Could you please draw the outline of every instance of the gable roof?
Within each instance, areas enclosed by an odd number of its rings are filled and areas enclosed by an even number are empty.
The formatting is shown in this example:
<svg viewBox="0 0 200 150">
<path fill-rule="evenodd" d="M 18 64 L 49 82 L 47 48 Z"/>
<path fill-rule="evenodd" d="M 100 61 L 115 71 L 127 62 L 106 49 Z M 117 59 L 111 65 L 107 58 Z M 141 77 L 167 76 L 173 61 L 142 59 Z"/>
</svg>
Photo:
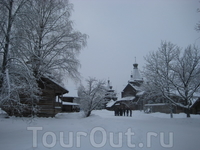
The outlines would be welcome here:
<svg viewBox="0 0 200 150">
<path fill-rule="evenodd" d="M 41 77 L 41 82 L 43 82 L 43 84 L 47 87 L 54 89 L 56 94 L 61 95 L 69 92 L 66 88 L 54 80 L 46 76 L 42 76 L 44 77 Z"/>
<path fill-rule="evenodd" d="M 140 96 L 144 95 L 145 91 L 141 91 L 137 93 L 136 96 Z"/>
<path fill-rule="evenodd" d="M 140 91 L 142 89 L 138 86 L 134 85 L 131 83 L 128 84 L 132 86 L 131 87 L 135 89 L 136 91 Z"/>
<path fill-rule="evenodd" d="M 126 89 L 126 88 L 130 87 L 134 89 L 136 92 L 141 91 L 141 88 L 138 86 L 131 84 L 133 83 L 128 83 L 123 90 L 123 93 Z"/>
</svg>

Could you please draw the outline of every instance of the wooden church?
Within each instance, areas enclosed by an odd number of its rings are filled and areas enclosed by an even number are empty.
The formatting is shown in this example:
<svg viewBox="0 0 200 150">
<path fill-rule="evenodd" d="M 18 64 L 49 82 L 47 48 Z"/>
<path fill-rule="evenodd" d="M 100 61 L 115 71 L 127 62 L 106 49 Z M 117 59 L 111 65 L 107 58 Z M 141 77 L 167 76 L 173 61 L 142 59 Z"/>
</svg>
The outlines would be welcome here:
<svg viewBox="0 0 200 150">
<path fill-rule="evenodd" d="M 141 86 L 143 83 L 143 78 L 142 78 L 138 69 L 138 65 L 139 64 L 135 63 L 133 65 L 133 70 L 131 74 L 130 78 L 127 85 L 125 87 L 121 93 L 121 98 L 114 102 L 113 105 L 110 106 L 110 109 L 114 110 L 119 109 L 128 110 L 132 110 L 141 109 L 139 108 L 143 106 L 140 105 L 140 99 L 144 92 L 141 88 Z"/>
</svg>

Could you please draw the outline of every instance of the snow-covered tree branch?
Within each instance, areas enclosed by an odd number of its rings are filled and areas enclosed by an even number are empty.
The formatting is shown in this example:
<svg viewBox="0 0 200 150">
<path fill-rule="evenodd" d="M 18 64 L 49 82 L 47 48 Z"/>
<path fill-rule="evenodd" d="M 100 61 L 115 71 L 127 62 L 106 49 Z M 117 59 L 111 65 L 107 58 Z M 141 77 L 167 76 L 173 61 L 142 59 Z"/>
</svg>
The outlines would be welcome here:
<svg viewBox="0 0 200 150">
<path fill-rule="evenodd" d="M 80 63 L 77 57 L 80 51 L 86 44 L 87 35 L 73 29 L 73 22 L 70 20 L 71 12 L 74 6 L 67 0 L 0 0 L 0 61 L 1 65 L 0 70 L 0 107 L 13 107 L 13 113 L 17 111 L 21 111 L 26 107 L 35 106 L 35 104 L 40 98 L 40 90 L 38 86 L 38 82 L 42 76 L 50 76 L 55 78 L 53 79 L 58 81 L 65 75 L 74 79 L 79 79 L 79 75 L 78 68 L 80 67 Z M 21 103 L 23 99 L 23 104 Z"/>
<path fill-rule="evenodd" d="M 106 89 L 105 85 L 105 81 L 98 80 L 94 78 L 90 78 L 86 80 L 86 84 L 88 84 L 84 87 L 85 86 L 81 85 L 78 90 L 78 95 L 80 98 L 81 106 L 81 110 L 82 108 L 84 112 L 86 117 L 90 116 L 91 112 L 104 100 Z"/>
<path fill-rule="evenodd" d="M 80 67 L 80 63 L 77 57 L 80 51 L 86 44 L 87 35 L 74 30 L 72 25 L 74 24 L 70 19 L 72 8 L 72 4 L 69 3 L 68 0 L 47 0 L 43 1 L 39 0 L 30 0 L 27 4 L 21 17 L 18 21 L 18 35 L 22 35 L 23 37 L 20 42 L 16 37 L 16 42 L 21 44 L 18 44 L 18 55 L 20 55 L 22 59 L 30 64 L 30 66 L 34 71 L 36 77 L 39 77 L 44 74 L 51 74 L 52 72 L 57 73 L 61 72 L 75 79 L 79 79 L 79 75 L 78 68 Z"/>
<path fill-rule="evenodd" d="M 162 97 L 171 102 L 183 108 L 187 109 L 187 117 L 190 117 L 190 108 L 192 105 L 192 100 L 195 93 L 198 92 L 200 85 L 200 52 L 198 48 L 194 46 L 188 46 L 182 53 L 180 48 L 172 44 L 173 43 L 162 42 L 160 48 L 155 52 L 149 54 L 145 59 L 147 63 L 145 67 L 144 73 L 150 85 L 156 87 L 156 89 L 162 93 Z M 181 99 L 181 101 L 177 101 L 177 99 Z"/>
<path fill-rule="evenodd" d="M 16 44 L 13 40 L 16 35 L 15 28 L 16 30 L 17 19 L 20 15 L 21 10 L 22 10 L 27 2 L 27 0 L 1 0 L 0 3 L 0 41 L 1 45 L 0 50 L 1 48 L 0 58 L 1 64 L 0 71 L 1 69 L 0 80 L 0 107 L 6 110 L 11 110 L 6 112 L 10 113 L 8 115 L 12 115 L 16 112 L 19 114 L 28 107 L 32 107 L 29 109 L 35 110 L 34 105 L 39 98 L 39 94 L 40 92 L 37 86 L 37 83 L 33 75 L 31 70 L 27 67 L 25 63 L 21 61 L 17 55 L 15 55 L 16 49 Z M 28 96 L 24 100 L 24 104 L 21 103 L 24 96 Z"/>
</svg>

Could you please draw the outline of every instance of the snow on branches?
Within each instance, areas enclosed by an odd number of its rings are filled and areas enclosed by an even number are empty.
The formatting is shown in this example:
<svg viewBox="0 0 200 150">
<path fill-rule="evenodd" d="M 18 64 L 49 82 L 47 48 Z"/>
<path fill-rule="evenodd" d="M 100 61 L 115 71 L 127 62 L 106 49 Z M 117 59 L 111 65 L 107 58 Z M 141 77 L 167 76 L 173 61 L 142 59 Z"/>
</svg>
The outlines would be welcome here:
<svg viewBox="0 0 200 150">
<path fill-rule="evenodd" d="M 148 92 L 153 93 L 153 89 L 156 89 L 159 94 L 165 99 L 181 107 L 186 108 L 188 112 L 187 116 L 190 117 L 189 110 L 193 103 L 194 94 L 199 93 L 200 81 L 200 51 L 197 47 L 190 45 L 185 48 L 182 53 L 181 48 L 169 42 L 162 42 L 160 48 L 155 52 L 150 53 L 149 55 L 145 57 L 147 64 L 146 64 L 144 73 L 148 81 L 148 84 L 153 88 Z"/>
<path fill-rule="evenodd" d="M 82 108 L 84 112 L 86 117 L 90 116 L 92 110 L 93 110 L 99 105 L 103 102 L 105 95 L 106 90 L 105 83 L 104 81 L 98 80 L 94 78 L 90 78 L 86 80 L 86 86 L 81 85 L 78 89 L 78 95 L 80 99 L 81 105 L 81 110 Z"/>
</svg>

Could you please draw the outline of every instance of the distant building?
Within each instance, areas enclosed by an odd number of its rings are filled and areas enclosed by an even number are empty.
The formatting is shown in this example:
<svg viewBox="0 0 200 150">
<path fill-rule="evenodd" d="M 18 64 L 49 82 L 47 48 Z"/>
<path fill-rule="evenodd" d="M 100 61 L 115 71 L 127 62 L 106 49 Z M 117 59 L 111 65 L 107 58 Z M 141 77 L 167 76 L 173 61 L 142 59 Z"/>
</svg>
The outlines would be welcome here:
<svg viewBox="0 0 200 150">
<path fill-rule="evenodd" d="M 143 83 L 143 78 L 142 78 L 138 69 L 138 64 L 136 63 L 134 64 L 133 65 L 133 70 L 131 74 L 130 78 L 127 85 L 125 87 L 121 93 L 121 98 L 116 101 L 112 104 L 109 105 L 110 109 L 130 109 L 128 110 L 140 109 L 140 104 L 139 100 L 140 98 L 144 93 L 145 92 L 141 90 L 141 86 Z"/>
<path fill-rule="evenodd" d="M 175 113 L 183 113 L 181 112 L 187 113 L 187 110 L 185 108 L 181 107 L 178 105 L 172 103 L 171 107 L 169 102 L 161 102 L 163 103 L 154 102 L 152 103 L 150 103 L 144 104 L 144 112 L 147 113 L 161 112 L 162 113 L 170 113 L 171 110 L 170 109 L 172 106 L 172 112 Z M 200 114 L 200 94 L 199 92 L 195 92 L 193 95 L 192 99 L 191 100 L 190 113 L 193 114 Z M 175 94 L 170 96 L 175 102 L 179 103 L 179 104 L 184 106 L 185 105 L 185 101 L 183 100 L 182 99 L 179 94 Z"/>
<path fill-rule="evenodd" d="M 80 108 L 79 104 L 74 102 L 74 99 L 78 98 L 74 96 L 64 96 L 59 98 L 62 100 L 62 112 L 79 112 L 80 110 Z"/>
<path fill-rule="evenodd" d="M 105 96 L 103 106 L 103 108 L 106 108 L 108 103 L 111 101 L 116 101 L 117 99 L 117 92 L 116 94 L 115 90 L 113 90 L 109 79 L 107 85 L 107 90 Z"/>
</svg>

